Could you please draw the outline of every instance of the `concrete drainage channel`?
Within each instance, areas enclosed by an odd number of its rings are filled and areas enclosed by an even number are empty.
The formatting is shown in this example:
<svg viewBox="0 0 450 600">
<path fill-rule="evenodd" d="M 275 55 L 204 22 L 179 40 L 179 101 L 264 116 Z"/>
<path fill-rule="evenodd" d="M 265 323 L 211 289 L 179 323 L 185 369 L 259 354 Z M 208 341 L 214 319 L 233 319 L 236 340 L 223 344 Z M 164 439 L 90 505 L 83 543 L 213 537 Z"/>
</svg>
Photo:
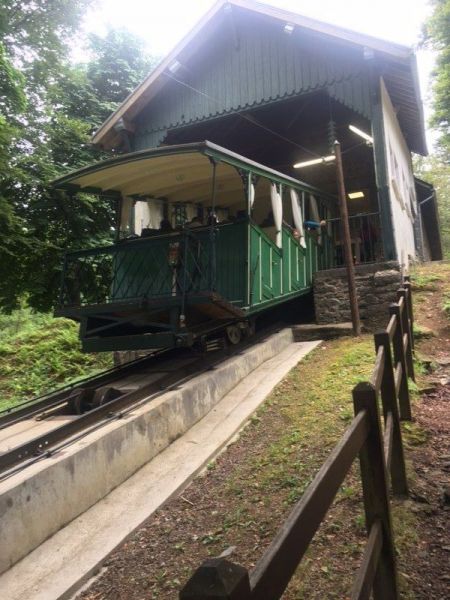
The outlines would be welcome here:
<svg viewBox="0 0 450 600">
<path fill-rule="evenodd" d="M 38 463 L 0 483 L 0 527 L 2 543 L 0 549 L 0 597 L 10 600 L 48 600 L 68 598 L 96 571 L 111 552 L 165 501 L 184 487 L 221 450 L 246 422 L 257 407 L 290 369 L 320 342 L 294 342 L 292 329 L 282 329 L 222 363 L 212 371 L 207 372 L 164 394 L 150 404 L 141 406 L 121 420 L 113 422 L 100 430 L 91 434 L 54 456 Z"/>
</svg>

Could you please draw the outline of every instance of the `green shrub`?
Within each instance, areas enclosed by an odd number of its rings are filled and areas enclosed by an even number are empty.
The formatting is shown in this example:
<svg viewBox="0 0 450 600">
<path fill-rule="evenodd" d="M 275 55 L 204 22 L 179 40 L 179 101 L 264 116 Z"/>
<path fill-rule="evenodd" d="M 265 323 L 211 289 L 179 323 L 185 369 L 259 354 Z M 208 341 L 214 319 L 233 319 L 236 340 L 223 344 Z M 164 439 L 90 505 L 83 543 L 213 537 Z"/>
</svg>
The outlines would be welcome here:
<svg viewBox="0 0 450 600">
<path fill-rule="evenodd" d="M 29 308 L 21 308 L 10 315 L 0 314 L 0 410 L 14 405 L 35 396 L 52 390 L 78 378 L 81 378 L 112 366 L 111 353 L 93 354 L 82 353 L 78 337 L 78 324 L 66 319 L 54 318 L 50 314 L 34 313 Z"/>
</svg>

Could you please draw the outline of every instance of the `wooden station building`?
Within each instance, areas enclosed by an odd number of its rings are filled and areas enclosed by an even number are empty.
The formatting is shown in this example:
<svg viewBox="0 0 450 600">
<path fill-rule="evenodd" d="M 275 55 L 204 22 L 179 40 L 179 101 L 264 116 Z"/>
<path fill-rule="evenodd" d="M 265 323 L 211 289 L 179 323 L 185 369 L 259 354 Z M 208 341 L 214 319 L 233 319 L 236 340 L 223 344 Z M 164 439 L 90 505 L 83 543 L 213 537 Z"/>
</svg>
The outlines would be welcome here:
<svg viewBox="0 0 450 600">
<path fill-rule="evenodd" d="M 406 268 L 411 260 L 436 260 L 442 258 L 436 197 L 432 186 L 414 177 L 411 154 L 427 155 L 424 122 L 415 53 L 409 48 L 249 0 L 219 0 L 190 32 L 96 132 L 93 141 L 98 147 L 118 153 L 207 140 L 290 176 L 298 178 L 331 194 L 336 194 L 335 168 L 331 150 L 334 140 L 339 140 L 342 148 L 354 255 L 356 262 L 397 261 Z M 129 200 L 135 228 L 158 227 L 164 211 L 156 199 Z M 336 247 L 340 244 L 339 222 L 336 217 L 333 228 Z M 179 206 L 180 210 L 189 211 L 189 206 Z"/>
</svg>

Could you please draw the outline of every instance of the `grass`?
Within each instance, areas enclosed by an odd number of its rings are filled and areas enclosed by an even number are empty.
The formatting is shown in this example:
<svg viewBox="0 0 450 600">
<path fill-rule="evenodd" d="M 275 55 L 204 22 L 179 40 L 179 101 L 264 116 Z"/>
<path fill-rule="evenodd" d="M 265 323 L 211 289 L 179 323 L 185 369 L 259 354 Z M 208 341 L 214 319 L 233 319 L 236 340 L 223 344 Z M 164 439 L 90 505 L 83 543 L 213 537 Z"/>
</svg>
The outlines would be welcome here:
<svg viewBox="0 0 450 600">
<path fill-rule="evenodd" d="M 309 355 L 276 387 L 241 436 L 240 442 L 244 448 L 253 448 L 235 466 L 218 492 L 223 510 L 222 516 L 200 541 L 204 548 L 200 555 L 216 556 L 230 545 L 237 546 L 238 552 L 249 538 L 254 540 L 258 551 L 256 559 L 261 555 L 260 545 L 273 538 L 275 525 L 279 526 L 293 506 L 300 498 L 354 416 L 351 391 L 358 382 L 368 379 L 373 369 L 375 356 L 372 336 L 363 336 L 357 340 L 350 338 L 329 342 Z M 358 461 L 356 461 L 340 489 L 333 505 L 290 584 L 286 598 L 347 598 L 366 542 L 365 523 Z M 394 520 L 398 537 L 396 547 L 400 555 L 414 543 L 414 518 L 401 503 L 396 503 Z M 222 480 L 220 458 L 215 468 L 209 468 L 205 477 Z M 408 442 L 412 445 L 419 442 L 421 432 L 410 430 Z M 405 598 L 410 598 L 407 581 L 404 577 L 401 583 Z M 236 557 L 242 565 L 246 560 Z"/>
<path fill-rule="evenodd" d="M 450 320 L 450 292 L 446 293 L 445 293 L 443 297 L 443 303 L 442 307 L 444 312 L 448 319 L 449 318 Z"/>
<path fill-rule="evenodd" d="M 259 456 L 244 465 L 242 469 L 237 469 L 229 483 L 229 492 L 240 488 L 239 483 L 245 479 L 258 482 L 260 494 L 276 489 L 288 490 L 284 502 L 290 504 L 297 501 L 310 479 L 312 470 L 321 464 L 322 458 L 340 437 L 346 425 L 354 416 L 350 393 L 353 386 L 368 376 L 373 366 L 374 355 L 372 339 L 363 338 L 359 341 L 347 340 L 340 342 L 340 351 L 335 355 L 334 343 L 324 350 L 320 349 L 307 357 L 274 391 L 252 421 L 253 427 L 260 427 L 265 413 L 274 409 L 279 415 L 283 424 L 283 434 L 267 447 L 265 457 Z M 331 353 L 331 364 L 325 364 Z"/>
<path fill-rule="evenodd" d="M 10 407 L 33 396 L 49 391 L 69 382 L 112 366 L 111 354 L 82 354 L 78 337 L 78 324 L 65 319 L 57 319 L 48 314 L 36 314 L 24 307 L 10 315 L 0 314 L 0 410 Z"/>
<path fill-rule="evenodd" d="M 265 534 L 265 521 L 260 519 L 254 505 L 274 508 L 278 502 L 287 510 L 297 502 L 353 417 L 351 390 L 359 382 L 370 378 L 375 358 L 372 336 L 364 336 L 358 340 L 352 338 L 333 341 L 310 355 L 280 383 L 257 414 L 250 427 L 260 429 L 263 436 L 266 419 L 275 409 L 283 432 L 254 457 L 240 464 L 229 479 L 225 489 L 225 498 L 238 507 L 231 515 L 225 515 L 219 538 L 208 540 L 212 556 L 223 549 L 223 532 L 234 528 L 234 544 L 241 535 L 251 535 L 256 527 L 260 536 Z M 365 523 L 357 459 L 337 496 L 328 516 L 323 523 L 291 583 L 286 598 L 300 599 L 324 597 L 331 598 L 347 597 L 366 542 Z M 400 556 L 415 544 L 415 517 L 401 502 L 397 502 L 393 510 L 397 551 Z M 407 444 L 412 446 L 424 442 L 423 431 L 411 425 L 406 433 Z M 412 598 L 407 580 L 400 575 L 403 598 Z M 349 561 L 354 564 L 354 569 L 347 569 Z"/>
<path fill-rule="evenodd" d="M 333 341 L 318 349 L 301 362 L 274 390 L 241 436 L 241 443 L 252 446 L 252 439 L 258 440 L 255 450 L 238 462 L 220 491 L 221 505 L 228 507 L 217 526 L 200 541 L 205 546 L 204 555 L 216 556 L 230 545 L 242 547 L 248 537 L 273 538 L 273 516 L 278 514 L 281 522 L 301 496 L 353 417 L 351 390 L 359 382 L 369 378 L 373 368 L 375 355 L 372 336 L 362 336 L 358 341 L 352 338 Z M 355 461 L 353 468 L 341 488 L 329 515 L 321 527 L 290 585 L 287 598 L 343 598 L 348 594 L 366 539 L 358 461 Z M 402 533 L 397 548 L 401 554 L 403 545 L 411 544 L 408 519 L 398 507 L 397 526 Z M 206 477 L 220 477 L 220 458 L 217 472 L 210 467 Z M 348 570 L 349 560 L 355 568 Z"/>
<path fill-rule="evenodd" d="M 418 271 L 416 270 L 412 277 L 413 290 L 420 290 L 422 291 L 427 290 L 433 290 L 437 289 L 436 282 L 440 282 L 443 278 L 442 275 L 434 272 L 426 273 L 428 272 Z"/>
</svg>

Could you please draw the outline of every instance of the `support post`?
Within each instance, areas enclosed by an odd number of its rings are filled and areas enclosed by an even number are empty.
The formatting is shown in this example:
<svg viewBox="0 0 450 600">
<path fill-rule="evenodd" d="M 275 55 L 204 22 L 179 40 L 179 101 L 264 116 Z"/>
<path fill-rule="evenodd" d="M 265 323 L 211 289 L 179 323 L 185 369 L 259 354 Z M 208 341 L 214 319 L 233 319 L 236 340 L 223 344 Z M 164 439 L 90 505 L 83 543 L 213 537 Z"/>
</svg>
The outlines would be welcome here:
<svg viewBox="0 0 450 600">
<path fill-rule="evenodd" d="M 400 288 L 397 293 L 398 299 L 403 298 L 404 304 L 402 314 L 402 322 L 403 332 L 407 334 L 408 338 L 408 347 L 406 351 L 406 357 L 408 368 L 408 373 L 410 378 L 415 381 L 414 367 L 413 354 L 413 341 L 412 326 L 409 313 L 409 310 L 407 290 L 403 288 Z"/>
<path fill-rule="evenodd" d="M 395 552 L 393 538 L 384 454 L 376 392 L 374 387 L 368 383 L 360 383 L 353 389 L 353 397 L 355 414 L 366 410 L 369 420 L 369 431 L 367 439 L 360 452 L 360 463 L 366 521 L 366 527 L 369 534 L 375 522 L 379 520 L 382 526 L 382 545 L 373 585 L 373 600 L 398 600 L 399 596 L 396 569 Z"/>
<path fill-rule="evenodd" d="M 336 158 L 336 167 L 339 198 L 339 203 L 344 252 L 345 262 L 347 273 L 350 306 L 353 326 L 353 332 L 355 336 L 359 336 L 361 332 L 361 328 L 355 278 L 355 272 L 351 247 L 351 243 L 346 194 L 340 143 L 337 140 L 334 144 L 334 150 Z"/>
<path fill-rule="evenodd" d="M 403 286 L 406 290 L 407 294 L 408 306 L 410 323 L 411 333 L 412 350 L 414 351 L 414 315 L 413 311 L 412 292 L 412 288 L 410 280 L 410 276 L 405 276 L 404 278 L 405 280 Z"/>
<path fill-rule="evenodd" d="M 408 496 L 408 489 L 400 423 L 394 374 L 394 368 L 389 336 L 386 332 L 375 333 L 375 346 L 377 353 L 380 346 L 384 347 L 384 353 L 385 359 L 383 375 L 381 386 L 381 394 L 384 419 L 386 423 L 389 412 L 392 414 L 393 424 L 393 430 L 392 453 L 390 473 L 393 493 L 398 496 Z"/>
<path fill-rule="evenodd" d="M 403 343 L 403 330 L 400 307 L 397 303 L 390 304 L 390 314 L 396 316 L 396 326 L 393 340 L 394 356 L 395 364 L 401 363 L 402 368 L 402 372 L 399 393 L 399 400 L 400 416 L 401 420 L 412 420 L 408 384 L 408 372 Z"/>
<path fill-rule="evenodd" d="M 250 600 L 251 596 L 251 592 L 248 571 L 243 567 L 230 562 L 222 557 L 205 560 L 202 565 L 198 568 L 180 592 L 179 596 L 179 600 Z"/>
</svg>

